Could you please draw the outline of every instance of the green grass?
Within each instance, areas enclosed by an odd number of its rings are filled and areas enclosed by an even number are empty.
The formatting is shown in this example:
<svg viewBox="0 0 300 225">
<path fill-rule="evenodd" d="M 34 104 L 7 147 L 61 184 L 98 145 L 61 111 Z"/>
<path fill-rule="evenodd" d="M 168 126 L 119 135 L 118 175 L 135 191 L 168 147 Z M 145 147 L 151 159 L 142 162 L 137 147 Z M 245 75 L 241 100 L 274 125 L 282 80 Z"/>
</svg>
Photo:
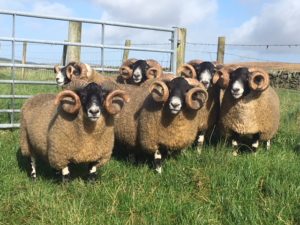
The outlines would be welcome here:
<svg viewBox="0 0 300 225">
<path fill-rule="evenodd" d="M 36 182 L 32 182 L 27 176 L 28 162 L 19 155 L 19 130 L 9 131 L 0 131 L 0 170 L 1 174 L 0 187 L 0 224 L 175 224 L 300 224 L 300 92 L 280 89 L 278 91 L 281 101 L 281 126 L 270 151 L 262 149 L 256 154 L 243 153 L 237 157 L 232 156 L 231 149 L 221 142 L 214 146 L 207 146 L 199 156 L 193 148 L 189 149 L 183 154 L 168 159 L 164 162 L 162 175 L 156 174 L 148 163 L 134 165 L 126 160 L 114 157 L 101 171 L 101 182 L 91 183 L 85 182 L 82 176 L 77 176 L 69 184 L 61 184 L 56 181 L 54 172 L 48 167 L 40 163 L 38 169 L 38 178 Z M 76 174 L 84 174 L 86 169 L 83 165 L 76 169 Z M 27 89 L 23 91 L 28 94 L 31 89 Z M 43 88 L 39 91 L 48 91 Z"/>
</svg>

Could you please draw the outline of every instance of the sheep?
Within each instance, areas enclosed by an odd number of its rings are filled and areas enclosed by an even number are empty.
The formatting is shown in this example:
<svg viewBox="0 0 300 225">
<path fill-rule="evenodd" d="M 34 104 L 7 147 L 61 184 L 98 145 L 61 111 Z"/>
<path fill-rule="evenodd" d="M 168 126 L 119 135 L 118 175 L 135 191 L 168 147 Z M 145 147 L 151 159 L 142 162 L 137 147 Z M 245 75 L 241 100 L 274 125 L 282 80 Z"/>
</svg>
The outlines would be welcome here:
<svg viewBox="0 0 300 225">
<path fill-rule="evenodd" d="M 156 78 L 162 76 L 163 72 L 161 65 L 155 60 L 151 59 L 146 60 L 128 59 L 122 65 L 119 70 L 120 75 L 118 76 L 117 81 L 118 83 L 129 84 L 139 85 L 144 82 L 146 81 L 144 80 Z"/>
<path fill-rule="evenodd" d="M 192 60 L 178 68 L 177 73 L 181 76 L 192 78 L 196 79 L 202 83 L 207 90 L 208 94 L 208 99 L 205 104 L 204 110 L 201 111 L 202 116 L 199 116 L 199 134 L 197 138 L 197 150 L 200 154 L 204 145 L 205 137 L 211 136 L 216 126 L 218 119 L 220 108 L 220 95 L 221 87 L 214 80 L 215 75 L 217 68 L 217 66 L 211 62 L 198 60 Z"/>
<path fill-rule="evenodd" d="M 26 101 L 22 107 L 21 112 L 20 141 L 21 151 L 22 155 L 31 159 L 31 170 L 30 175 L 34 180 L 36 177 L 36 158 L 39 156 L 49 163 L 51 167 L 61 172 L 63 182 L 68 181 L 70 174 L 68 167 L 69 163 L 90 163 L 88 179 L 95 179 L 97 168 L 107 163 L 110 159 L 114 143 L 114 115 L 120 112 L 125 102 L 128 102 L 129 98 L 124 91 L 116 90 L 109 93 L 100 86 L 94 83 L 89 83 L 88 85 L 80 89 L 76 92 L 69 90 L 64 90 L 57 95 L 51 94 L 39 94 Z"/>
<path fill-rule="evenodd" d="M 111 78 L 105 77 L 99 73 L 95 70 L 90 67 L 90 65 L 84 63 L 74 62 L 70 62 L 65 66 L 61 68 L 57 65 L 54 68 L 54 72 L 56 75 L 56 79 L 57 85 L 62 87 L 68 85 L 71 81 L 79 79 L 91 82 L 95 82 L 99 84 L 101 84 Z"/>
<path fill-rule="evenodd" d="M 231 137 L 234 155 L 238 155 L 238 146 L 241 138 L 245 136 L 252 136 L 251 143 L 252 149 L 255 153 L 259 145 L 259 141 L 266 141 L 267 145 L 267 149 L 270 149 L 271 140 L 274 136 L 279 128 L 280 112 L 280 104 L 278 96 L 274 90 L 269 84 L 270 83 L 268 73 L 262 69 L 256 68 L 237 67 L 233 68 L 228 68 L 218 72 L 218 77 L 216 78 L 216 82 L 220 82 L 225 87 L 226 87 L 221 107 L 220 118 L 220 127 L 223 134 L 226 138 Z"/>
<path fill-rule="evenodd" d="M 169 152 L 184 149 L 193 143 L 196 137 L 198 130 L 198 123 L 196 122 L 201 114 L 200 112 L 203 108 L 208 96 L 207 92 L 202 84 L 196 80 L 179 77 L 174 78 L 174 79 L 166 81 L 167 80 L 154 81 L 149 88 L 151 94 L 146 97 L 140 112 L 138 120 L 138 132 L 137 134 L 139 146 L 142 150 L 154 156 L 155 170 L 160 174 L 162 169 L 161 165 L 162 155 L 162 150 L 165 149 Z"/>
</svg>

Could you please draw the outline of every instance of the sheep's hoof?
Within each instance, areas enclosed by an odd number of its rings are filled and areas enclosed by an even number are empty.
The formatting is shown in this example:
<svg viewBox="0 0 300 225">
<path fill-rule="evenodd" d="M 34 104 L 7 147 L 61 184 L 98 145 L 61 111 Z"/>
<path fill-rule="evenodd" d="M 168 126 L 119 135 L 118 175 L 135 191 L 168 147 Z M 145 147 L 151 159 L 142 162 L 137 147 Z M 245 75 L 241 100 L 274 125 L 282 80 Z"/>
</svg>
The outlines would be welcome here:
<svg viewBox="0 0 300 225">
<path fill-rule="evenodd" d="M 162 172 L 162 167 L 156 167 L 155 170 L 158 174 L 161 174 Z"/>
<path fill-rule="evenodd" d="M 202 152 L 203 146 L 201 145 L 202 146 L 197 146 L 197 148 L 196 149 L 198 154 L 201 154 Z"/>
<path fill-rule="evenodd" d="M 68 183 L 71 179 L 70 174 L 66 174 L 68 175 L 62 175 L 62 183 Z"/>
<path fill-rule="evenodd" d="M 96 182 L 97 180 L 97 174 L 95 173 L 90 173 L 87 178 L 88 181 L 91 182 Z"/>
<path fill-rule="evenodd" d="M 37 173 L 31 173 L 30 177 L 32 181 L 36 181 L 36 177 L 37 179 L 36 174 Z"/>
<path fill-rule="evenodd" d="M 234 157 L 238 156 L 238 152 L 239 151 L 235 150 L 232 152 L 233 156 L 236 156 Z"/>
</svg>

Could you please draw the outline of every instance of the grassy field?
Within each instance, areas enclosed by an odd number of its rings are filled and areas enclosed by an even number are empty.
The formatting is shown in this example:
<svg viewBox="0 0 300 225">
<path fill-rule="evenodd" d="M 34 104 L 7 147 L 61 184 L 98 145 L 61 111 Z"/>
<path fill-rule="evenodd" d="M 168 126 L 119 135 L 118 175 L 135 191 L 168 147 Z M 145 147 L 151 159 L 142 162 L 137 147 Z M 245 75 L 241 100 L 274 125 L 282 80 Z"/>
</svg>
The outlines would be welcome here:
<svg viewBox="0 0 300 225">
<path fill-rule="evenodd" d="M 115 157 L 101 170 L 101 180 L 95 183 L 86 183 L 81 175 L 86 173 L 86 166 L 73 167 L 77 175 L 72 182 L 65 184 L 58 183 L 53 171 L 42 163 L 38 165 L 38 178 L 36 182 L 32 182 L 27 176 L 28 162 L 19 155 L 19 130 L 9 131 L 0 131 L 0 169 L 1 173 L 0 188 L 0 224 L 154 224 L 300 224 L 300 93 L 295 91 L 278 89 L 281 101 L 281 126 L 270 151 L 261 148 L 257 154 L 244 153 L 235 158 L 231 153 L 231 149 L 223 141 L 213 146 L 206 146 L 201 155 L 191 148 L 183 154 L 167 159 L 163 166 L 163 172 L 160 176 L 154 172 L 149 163 L 142 163 L 135 165 L 121 157 Z M 55 87 L 35 88 L 35 93 L 53 91 L 58 91 Z M 26 87 L 20 89 L 23 94 L 29 94 L 33 89 Z M 10 89 L 1 88 L 1 94 Z"/>
</svg>

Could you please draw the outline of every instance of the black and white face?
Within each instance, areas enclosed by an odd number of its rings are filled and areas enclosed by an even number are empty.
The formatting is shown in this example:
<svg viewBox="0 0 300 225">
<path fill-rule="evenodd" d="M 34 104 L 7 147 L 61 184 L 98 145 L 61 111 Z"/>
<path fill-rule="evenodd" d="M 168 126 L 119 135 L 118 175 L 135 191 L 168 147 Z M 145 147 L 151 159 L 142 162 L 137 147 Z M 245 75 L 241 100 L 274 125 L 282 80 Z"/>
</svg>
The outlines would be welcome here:
<svg viewBox="0 0 300 225">
<path fill-rule="evenodd" d="M 56 82 L 58 86 L 63 86 L 71 81 L 67 75 L 67 73 L 71 74 L 72 72 L 72 75 L 79 76 L 80 74 L 80 68 L 73 62 L 72 62 L 67 65 L 68 66 L 63 67 L 57 71 L 53 71 L 56 73 Z"/>
<path fill-rule="evenodd" d="M 104 109 L 103 105 L 104 99 L 104 93 L 101 87 L 98 85 L 94 83 L 90 83 L 83 89 L 79 92 L 79 94 L 83 110 L 86 114 L 90 121 L 95 122 L 99 119 Z"/>
<path fill-rule="evenodd" d="M 213 75 L 215 71 L 214 65 L 210 62 L 203 62 L 201 63 L 195 67 L 195 68 L 197 75 L 197 79 L 201 82 L 202 82 L 206 89 L 207 89 L 211 86 Z"/>
<path fill-rule="evenodd" d="M 137 60 L 132 66 L 133 73 L 132 77 L 133 83 L 137 84 L 142 82 L 146 80 L 146 73 L 149 68 L 149 66 L 145 60 Z"/>
<path fill-rule="evenodd" d="M 249 84 L 248 83 L 249 73 L 248 69 L 243 67 L 244 68 L 239 68 L 234 71 L 230 74 L 230 89 L 232 96 L 236 99 L 238 99 L 247 94 L 250 92 Z"/>
<path fill-rule="evenodd" d="M 185 95 L 192 87 L 193 86 L 189 85 L 187 81 L 182 77 L 177 77 L 171 81 L 166 83 L 169 89 L 170 95 L 169 94 L 168 104 L 170 112 L 175 115 L 179 113 L 183 108 L 185 105 Z"/>
</svg>

